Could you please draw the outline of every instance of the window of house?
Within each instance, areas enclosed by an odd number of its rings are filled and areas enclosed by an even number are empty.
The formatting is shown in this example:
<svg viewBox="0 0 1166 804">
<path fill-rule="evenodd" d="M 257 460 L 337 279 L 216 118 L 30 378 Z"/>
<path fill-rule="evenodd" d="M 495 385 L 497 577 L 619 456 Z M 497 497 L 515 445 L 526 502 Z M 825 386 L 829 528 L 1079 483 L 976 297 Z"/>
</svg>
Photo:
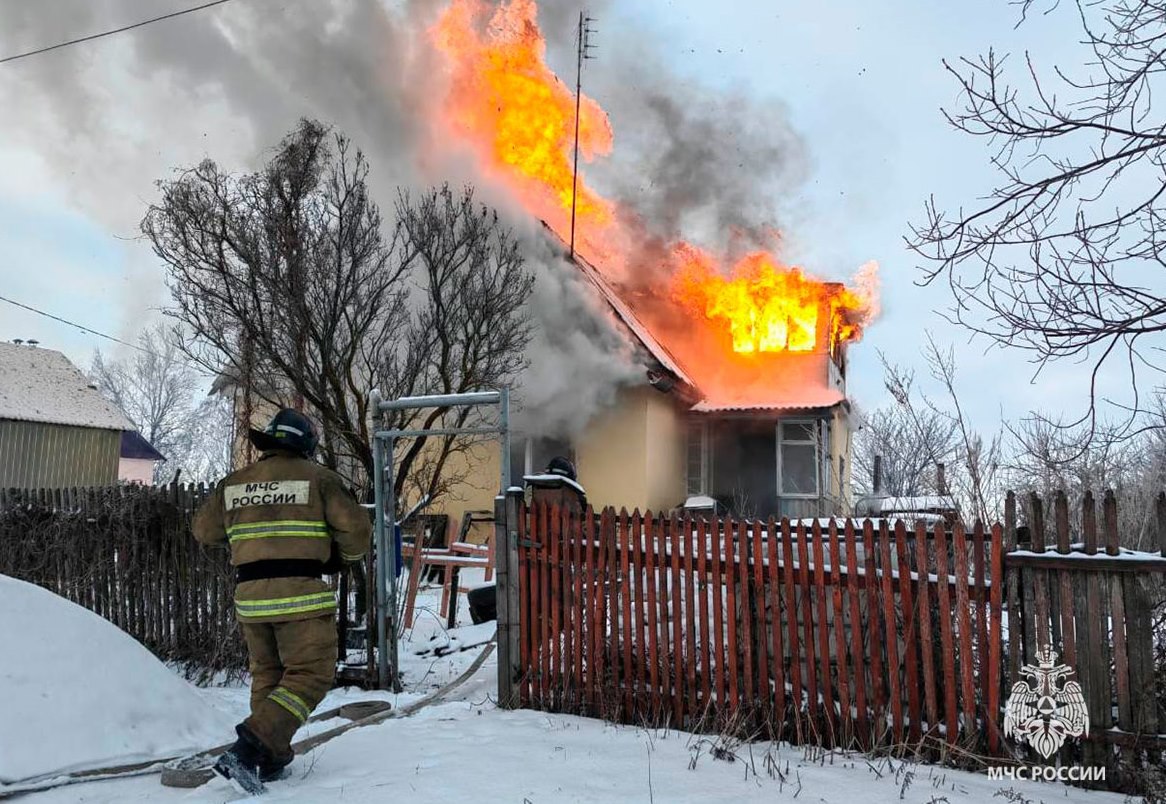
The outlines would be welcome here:
<svg viewBox="0 0 1166 804">
<path fill-rule="evenodd" d="M 820 441 L 817 434 L 818 422 L 808 421 L 783 421 L 778 423 L 778 482 L 780 495 L 788 497 L 820 497 L 821 457 Z"/>
<path fill-rule="evenodd" d="M 686 457 L 686 492 L 688 496 L 708 494 L 708 428 L 706 422 L 698 420 L 688 421 L 687 432 Z"/>
<path fill-rule="evenodd" d="M 510 461 L 511 485 L 522 486 L 524 475 L 542 474 L 553 457 L 563 457 L 575 463 L 574 449 L 569 441 L 563 439 L 517 436 L 511 438 Z"/>
</svg>

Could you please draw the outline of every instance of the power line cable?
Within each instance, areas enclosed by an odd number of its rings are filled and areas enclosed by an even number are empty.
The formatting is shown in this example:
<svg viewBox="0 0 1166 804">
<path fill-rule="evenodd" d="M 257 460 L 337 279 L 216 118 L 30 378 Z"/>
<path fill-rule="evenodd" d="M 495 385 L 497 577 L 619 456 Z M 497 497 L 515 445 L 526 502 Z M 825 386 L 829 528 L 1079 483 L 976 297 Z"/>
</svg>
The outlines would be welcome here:
<svg viewBox="0 0 1166 804">
<path fill-rule="evenodd" d="M 147 354 L 155 354 L 149 350 L 142 347 L 103 333 L 44 311 L 0 295 L 0 300 L 40 315 L 79 329 L 86 332 L 129 347 Z"/>
<path fill-rule="evenodd" d="M 40 48 L 35 50 L 0 58 L 0 64 L 37 55 L 58 49 L 124 32 L 148 25 L 230 2 L 230 0 L 214 0 L 202 4 L 118 28 Z"/>
</svg>

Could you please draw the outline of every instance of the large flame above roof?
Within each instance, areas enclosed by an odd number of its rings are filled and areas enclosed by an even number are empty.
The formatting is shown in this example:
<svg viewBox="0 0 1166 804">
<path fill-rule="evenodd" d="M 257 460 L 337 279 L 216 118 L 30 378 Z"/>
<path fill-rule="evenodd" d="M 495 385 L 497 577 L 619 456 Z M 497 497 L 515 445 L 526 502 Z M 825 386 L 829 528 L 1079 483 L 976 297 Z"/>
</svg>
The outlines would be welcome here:
<svg viewBox="0 0 1166 804">
<path fill-rule="evenodd" d="M 573 149 L 577 103 L 574 94 L 548 67 L 545 60 L 546 43 L 536 22 L 537 6 L 534 0 L 510 0 L 497 5 L 479 0 L 457 0 L 449 5 L 430 32 L 433 40 L 449 63 L 449 91 L 441 107 L 446 127 L 471 145 L 488 172 L 510 186 L 526 207 L 562 234 L 569 226 L 573 192 Z M 607 115 L 594 100 L 583 95 L 579 105 L 579 146 L 581 158 L 588 161 L 611 152 L 613 136 Z M 613 207 L 580 179 L 577 189 L 577 215 L 590 227 L 606 225 L 612 219 Z"/>
<path fill-rule="evenodd" d="M 536 0 L 452 0 L 429 31 L 432 42 L 446 60 L 449 90 L 439 105 L 441 132 L 469 145 L 484 173 L 506 185 L 529 212 L 544 221 L 566 241 L 570 232 L 576 96 L 550 69 L 545 62 L 546 42 L 538 26 Z M 578 249 L 602 271 L 618 263 L 639 282 L 660 267 L 668 286 L 636 297 L 654 307 L 668 303 L 673 317 L 683 316 L 711 331 L 708 339 L 722 344 L 722 357 L 760 359 L 763 354 L 829 351 L 858 338 L 877 310 L 876 265 L 866 265 L 854 287 L 818 280 L 799 268 L 785 265 L 772 253 L 758 252 L 737 260 L 719 258 L 685 242 L 673 243 L 658 266 L 629 267 L 637 260 L 623 244 L 647 239 L 635 215 L 606 199 L 580 176 L 577 186 Z M 610 154 L 614 135 L 606 113 L 593 98 L 579 98 L 579 148 L 586 162 Z M 689 350 L 672 345 L 682 363 L 720 361 L 706 350 Z M 660 311 L 656 308 L 645 318 L 660 320 Z"/>
</svg>

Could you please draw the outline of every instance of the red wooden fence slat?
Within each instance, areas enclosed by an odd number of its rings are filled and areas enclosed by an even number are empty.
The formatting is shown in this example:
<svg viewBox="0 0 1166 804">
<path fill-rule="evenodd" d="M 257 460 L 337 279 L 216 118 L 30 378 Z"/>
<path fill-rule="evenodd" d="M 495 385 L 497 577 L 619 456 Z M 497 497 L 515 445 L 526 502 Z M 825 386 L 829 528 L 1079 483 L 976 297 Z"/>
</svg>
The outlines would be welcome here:
<svg viewBox="0 0 1166 804">
<path fill-rule="evenodd" d="M 756 657 L 757 661 L 756 691 L 757 699 L 765 710 L 772 710 L 773 695 L 770 690 L 770 669 L 768 645 L 769 633 L 766 611 L 766 591 L 765 526 L 761 519 L 755 519 L 753 527 L 752 552 L 753 572 L 752 596 L 755 614 Z M 774 536 L 770 530 L 769 541 Z"/>
<path fill-rule="evenodd" d="M 556 505 L 552 505 L 549 559 L 550 563 L 550 608 L 551 628 L 550 659 L 550 678 L 552 705 L 559 709 L 562 705 L 561 697 L 564 686 L 562 662 L 562 635 L 563 631 L 561 619 L 562 578 L 561 544 L 564 531 L 563 524 L 567 511 Z"/>
<path fill-rule="evenodd" d="M 754 592 L 751 580 L 752 573 L 751 568 L 752 553 L 750 529 L 746 521 L 742 520 L 738 525 L 737 533 L 738 567 L 737 581 L 740 590 L 739 613 L 738 620 L 741 626 L 741 669 L 743 677 L 743 708 L 747 711 L 755 705 L 754 674 L 751 612 L 753 607 Z"/>
<path fill-rule="evenodd" d="M 727 705 L 724 636 L 722 602 L 722 542 L 721 525 L 726 521 L 716 516 L 711 519 L 709 535 L 711 544 L 712 572 L 709 586 L 713 604 L 713 632 L 709 640 L 715 678 L 715 697 L 717 710 L 724 711 Z"/>
<path fill-rule="evenodd" d="M 824 736 L 828 744 L 832 745 L 836 743 L 837 729 L 836 725 L 830 655 L 830 641 L 829 594 L 825 581 L 824 540 L 819 520 L 814 519 L 811 526 L 814 574 L 814 592 L 817 617 L 816 629 L 819 666 L 819 683 L 823 705 L 823 724 L 827 731 Z"/>
<path fill-rule="evenodd" d="M 798 613 L 802 621 L 803 646 L 805 654 L 805 679 L 808 698 L 807 708 L 810 721 L 816 725 L 820 720 L 820 704 L 818 692 L 818 673 L 815 648 L 814 611 L 810 569 L 810 556 L 809 535 L 803 522 L 798 522 L 796 531 L 799 565 L 800 608 Z"/>
<path fill-rule="evenodd" d="M 619 645 L 619 545 L 616 535 L 616 512 L 608 507 L 605 511 L 606 526 L 603 531 L 603 538 L 607 553 L 607 570 L 604 582 L 607 595 L 606 650 L 603 665 L 604 674 L 599 676 L 601 687 L 604 693 L 604 707 L 607 712 L 621 705 L 619 693 L 619 666 L 620 662 Z"/>
<path fill-rule="evenodd" d="M 696 580 L 694 576 L 694 552 L 696 548 L 694 540 L 694 524 L 690 515 L 686 514 L 683 525 L 684 566 L 686 631 L 685 648 L 686 686 L 690 722 L 694 724 L 700 711 L 696 678 L 697 656 L 696 625 Z"/>
<path fill-rule="evenodd" d="M 938 582 L 937 588 L 938 606 L 938 619 L 940 624 L 945 710 L 946 738 L 949 744 L 958 744 L 957 681 L 955 669 L 955 660 L 952 630 L 952 613 L 948 580 L 949 576 L 946 528 L 936 527 L 935 534 L 935 545 Z"/>
<path fill-rule="evenodd" d="M 790 707 L 794 721 L 796 739 L 800 742 L 803 734 L 801 717 L 803 698 L 803 691 L 801 669 L 801 653 L 799 639 L 797 607 L 797 590 L 795 580 L 795 555 L 790 524 L 788 518 L 782 518 L 781 523 L 783 554 L 783 573 L 786 604 L 786 618 L 789 640 L 791 695 Z"/>
<path fill-rule="evenodd" d="M 884 520 L 880 526 L 878 536 L 880 559 L 881 585 L 885 635 L 885 645 L 887 653 L 887 678 L 892 720 L 892 734 L 894 745 L 903 743 L 903 727 L 902 688 L 900 674 L 899 637 L 895 613 L 895 599 L 890 544 L 890 536 L 887 524 Z"/>
<path fill-rule="evenodd" d="M 631 603 L 631 590 L 633 583 L 630 556 L 631 546 L 628 513 L 625 508 L 620 511 L 619 522 L 620 544 L 620 571 L 622 575 L 621 591 L 622 595 L 622 631 L 623 647 L 622 674 L 624 718 L 627 722 L 633 719 L 633 699 L 635 676 L 632 665 L 633 656 L 632 625 L 635 615 Z"/>
<path fill-rule="evenodd" d="M 607 605 L 609 616 L 607 627 L 607 650 L 604 666 L 605 673 L 602 677 L 605 691 L 610 690 L 610 700 L 607 705 L 614 708 L 620 706 L 620 667 L 621 663 L 620 648 L 620 620 L 627 617 L 626 609 L 620 612 L 620 556 L 617 535 L 617 521 L 614 509 L 608 508 L 605 512 L 607 521 L 604 533 L 604 539 L 607 546 L 607 562 L 606 585 L 608 597 Z"/>
<path fill-rule="evenodd" d="M 838 679 L 838 695 L 840 718 L 838 745 L 849 746 L 853 736 L 853 726 L 850 690 L 851 686 L 847 666 L 847 647 L 845 635 L 843 588 L 848 574 L 843 573 L 843 554 L 839 539 L 836 520 L 831 519 L 828 528 L 830 543 L 830 564 L 832 571 L 832 595 L 835 643 L 834 648 Z"/>
<path fill-rule="evenodd" d="M 681 553 L 681 528 L 689 523 L 687 517 L 680 522 L 674 516 L 671 521 L 671 536 L 670 540 L 671 554 L 672 645 L 673 659 L 673 723 L 678 728 L 683 728 L 685 712 L 685 686 L 686 676 L 684 666 L 684 621 L 681 594 L 683 583 L 680 567 Z"/>
<path fill-rule="evenodd" d="M 523 707 L 528 707 L 531 703 L 532 656 L 531 650 L 533 633 L 531 604 L 532 596 L 530 565 L 530 541 L 538 537 L 533 528 L 528 529 L 527 524 L 533 515 L 533 510 L 521 505 L 518 520 L 518 540 L 520 597 L 520 659 L 522 671 L 520 678 L 520 699 Z"/>
<path fill-rule="evenodd" d="M 710 711 L 712 703 L 712 668 L 710 664 L 709 637 L 709 591 L 718 587 L 710 582 L 707 574 L 709 547 L 707 521 L 703 517 L 698 520 L 696 537 L 697 541 L 697 571 L 698 575 L 697 586 L 699 602 L 699 624 L 701 708 L 702 713 Z"/>
<path fill-rule="evenodd" d="M 644 536 L 645 580 L 647 595 L 647 653 L 649 684 L 650 708 L 653 718 L 659 719 L 661 710 L 661 693 L 660 689 L 657 618 L 657 572 L 656 567 L 658 563 L 655 545 L 655 534 L 658 524 L 654 519 L 652 513 L 647 511 L 644 518 Z"/>
<path fill-rule="evenodd" d="M 736 586 L 737 568 L 737 553 L 735 536 L 736 526 L 730 516 L 724 519 L 724 578 L 726 605 L 725 620 L 726 631 L 728 694 L 728 706 L 735 711 L 740 708 L 738 653 L 737 630 L 738 612 Z"/>
<path fill-rule="evenodd" d="M 908 731 L 909 739 L 916 743 L 921 737 L 922 708 L 918 675 L 918 652 L 917 645 L 920 611 L 915 607 L 912 587 L 911 562 L 907 544 L 907 531 L 903 520 L 896 522 L 895 542 L 899 579 L 900 608 L 903 621 L 903 640 L 905 644 L 906 685 L 907 689 Z"/>
<path fill-rule="evenodd" d="M 867 710 L 865 650 L 863 650 L 860 590 L 860 569 L 857 557 L 857 537 L 853 520 L 848 518 L 845 524 L 844 536 L 846 541 L 847 587 L 850 621 L 850 644 L 852 660 L 852 676 L 856 709 L 857 742 L 860 749 L 869 749 L 869 734 L 870 724 Z"/>
<path fill-rule="evenodd" d="M 564 679 L 564 694 L 567 699 L 568 711 L 577 711 L 579 702 L 578 693 L 580 678 L 576 671 L 575 659 L 575 647 L 576 633 L 581 633 L 580 624 L 576 609 L 576 596 L 574 592 L 574 578 L 578 575 L 572 549 L 582 524 L 577 514 L 565 507 L 563 529 L 560 540 L 562 608 L 563 631 L 562 672 Z"/>
<path fill-rule="evenodd" d="M 784 649 L 782 636 L 781 595 L 779 556 L 779 532 L 774 518 L 770 517 L 767 524 L 768 550 L 768 587 L 767 604 L 769 606 L 772 643 L 772 674 L 774 681 L 774 720 L 780 732 L 773 737 L 780 740 L 782 736 L 782 726 L 786 718 L 786 700 L 784 662 Z"/>
<path fill-rule="evenodd" d="M 672 697 L 671 682 L 670 649 L 671 642 L 669 612 L 669 571 L 668 540 L 673 522 L 662 516 L 657 519 L 656 537 L 654 547 L 656 555 L 656 568 L 657 600 L 659 611 L 657 620 L 659 659 L 660 665 L 659 672 L 661 695 L 661 707 L 658 717 L 662 720 L 668 717 L 671 708 L 669 704 Z"/>
<path fill-rule="evenodd" d="M 593 660 L 589 672 L 590 687 L 592 691 L 593 711 L 600 712 L 602 708 L 607 626 L 607 603 L 605 589 L 608 553 L 608 543 L 604 538 L 604 529 L 601 525 L 598 533 L 589 534 L 589 538 L 596 539 L 596 563 L 594 572 L 589 576 L 591 580 L 593 620 L 594 624 L 591 635 L 593 642 L 591 647 Z M 588 524 L 594 529 L 594 517 L 588 517 Z"/>
<path fill-rule="evenodd" d="M 539 625 L 539 708 L 544 708 L 548 705 L 549 683 L 549 646 L 550 642 L 549 603 L 549 584 L 547 555 L 551 537 L 549 524 L 553 511 L 543 504 L 540 508 L 539 524 L 540 532 L 538 555 L 539 589 L 537 606 Z"/>
<path fill-rule="evenodd" d="M 634 587 L 632 624 L 633 628 L 633 643 L 636 684 L 634 694 L 636 711 L 642 714 L 648 695 L 646 675 L 648 649 L 644 631 L 645 619 L 645 600 L 644 535 L 644 527 L 639 509 L 634 509 L 631 518 L 631 533 L 630 537 Z"/>
<path fill-rule="evenodd" d="M 935 678 L 934 647 L 933 639 L 930 596 L 933 587 L 930 581 L 930 566 L 927 534 L 923 521 L 916 523 L 916 562 L 919 579 L 917 601 L 925 707 L 929 734 L 938 730 L 938 709 Z M 941 522 L 935 524 L 935 530 L 942 529 L 945 525 Z"/>
<path fill-rule="evenodd" d="M 582 586 L 581 602 L 584 627 L 584 637 L 582 646 L 583 660 L 583 675 L 579 681 L 583 700 L 588 708 L 596 706 L 594 679 L 595 656 L 593 635 L 597 627 L 593 602 L 594 596 L 594 583 L 596 562 L 594 517 L 585 515 L 581 524 L 583 544 L 583 561 L 580 571 Z"/>
<path fill-rule="evenodd" d="M 864 576 L 867 594 L 867 648 L 866 653 L 869 658 L 874 722 L 874 730 L 871 741 L 875 743 L 881 741 L 887 729 L 887 710 L 888 704 L 882 658 L 882 651 L 885 641 L 883 634 L 878 578 L 876 568 L 876 547 L 871 519 L 863 521 L 863 539 L 865 572 Z"/>
<path fill-rule="evenodd" d="M 989 677 L 985 709 L 989 751 L 995 755 L 1000 749 L 1000 702 L 1002 659 L 1001 653 L 1002 645 L 1002 587 L 1004 582 L 1003 561 L 1003 535 L 1001 526 L 997 524 L 992 527 L 989 554 L 989 604 L 990 616 L 988 660 L 986 670 Z"/>
<path fill-rule="evenodd" d="M 584 670 L 585 643 L 588 632 L 585 611 L 585 581 L 586 571 L 584 566 L 583 519 L 575 519 L 571 541 L 572 561 L 571 583 L 572 589 L 572 615 L 574 622 L 574 629 L 572 651 L 573 672 L 575 679 L 574 695 L 576 706 L 580 706 L 585 699 Z"/>
<path fill-rule="evenodd" d="M 973 647 L 969 593 L 968 555 L 966 537 L 962 523 L 957 521 L 954 526 L 954 540 L 953 544 L 956 582 L 956 619 L 959 639 L 962 710 L 964 717 L 963 725 L 968 735 L 976 734 L 976 704 L 975 697 Z"/>
</svg>

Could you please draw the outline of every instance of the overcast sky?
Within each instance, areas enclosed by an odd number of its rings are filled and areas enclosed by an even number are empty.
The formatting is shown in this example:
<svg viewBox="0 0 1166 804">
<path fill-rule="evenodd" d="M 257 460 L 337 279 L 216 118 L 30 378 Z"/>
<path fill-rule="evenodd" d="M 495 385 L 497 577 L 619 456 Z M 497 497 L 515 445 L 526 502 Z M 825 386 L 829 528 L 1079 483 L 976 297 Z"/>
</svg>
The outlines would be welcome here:
<svg viewBox="0 0 1166 804">
<path fill-rule="evenodd" d="M 1015 30 L 1016 8 L 1006 0 L 953 4 L 914 0 L 827 0 L 817 3 L 688 0 L 620 2 L 600 6 L 598 59 L 588 65 L 587 81 L 600 104 L 613 82 L 635 91 L 637 56 L 666 70 L 676 97 L 741 96 L 757 109 L 781 113 L 799 138 L 798 167 L 765 211 L 783 226 L 788 258 L 829 279 L 845 279 L 870 258 L 881 263 L 883 316 L 851 351 L 850 393 L 862 407 L 885 402 L 876 349 L 923 374 L 919 350 L 926 329 L 957 349 L 965 406 L 985 430 L 1034 409 L 1075 415 L 1085 408 L 1087 376 L 1079 365 L 1055 365 L 1030 384 L 1033 369 L 1024 356 L 971 340 L 936 314 L 951 303 L 945 286 L 917 288 L 918 270 L 902 239 L 930 194 L 953 209 L 991 188 L 986 146 L 949 130 L 939 110 L 955 100 L 955 81 L 942 70 L 941 59 L 976 55 L 991 46 L 1018 54 L 1028 48 L 1042 66 L 1080 61 L 1075 20 L 1064 12 L 1041 17 Z M 0 294 L 130 340 L 166 300 L 160 268 L 135 231 L 156 179 L 207 154 L 234 168 L 254 167 L 273 140 L 302 114 L 337 121 L 359 139 L 382 139 L 380 117 L 366 111 L 350 119 L 345 103 L 378 104 L 376 94 L 354 81 L 369 34 L 359 26 L 312 29 L 320 0 L 236 0 L 221 7 L 0 67 Z M 0 0 L 0 57 L 189 6 L 192 0 Z M 0 339 L 35 338 L 86 366 L 99 339 L 0 303 Z M 569 29 L 552 39 L 552 63 L 559 69 L 572 64 Z M 576 5 L 553 2 L 559 28 Z M 225 53 L 200 44 L 199 36 L 213 36 Z M 377 147 L 391 154 L 391 132 Z M 301 72 L 299 84 L 289 79 L 289 66 Z M 400 123 L 385 111 L 384 129 Z"/>
</svg>

